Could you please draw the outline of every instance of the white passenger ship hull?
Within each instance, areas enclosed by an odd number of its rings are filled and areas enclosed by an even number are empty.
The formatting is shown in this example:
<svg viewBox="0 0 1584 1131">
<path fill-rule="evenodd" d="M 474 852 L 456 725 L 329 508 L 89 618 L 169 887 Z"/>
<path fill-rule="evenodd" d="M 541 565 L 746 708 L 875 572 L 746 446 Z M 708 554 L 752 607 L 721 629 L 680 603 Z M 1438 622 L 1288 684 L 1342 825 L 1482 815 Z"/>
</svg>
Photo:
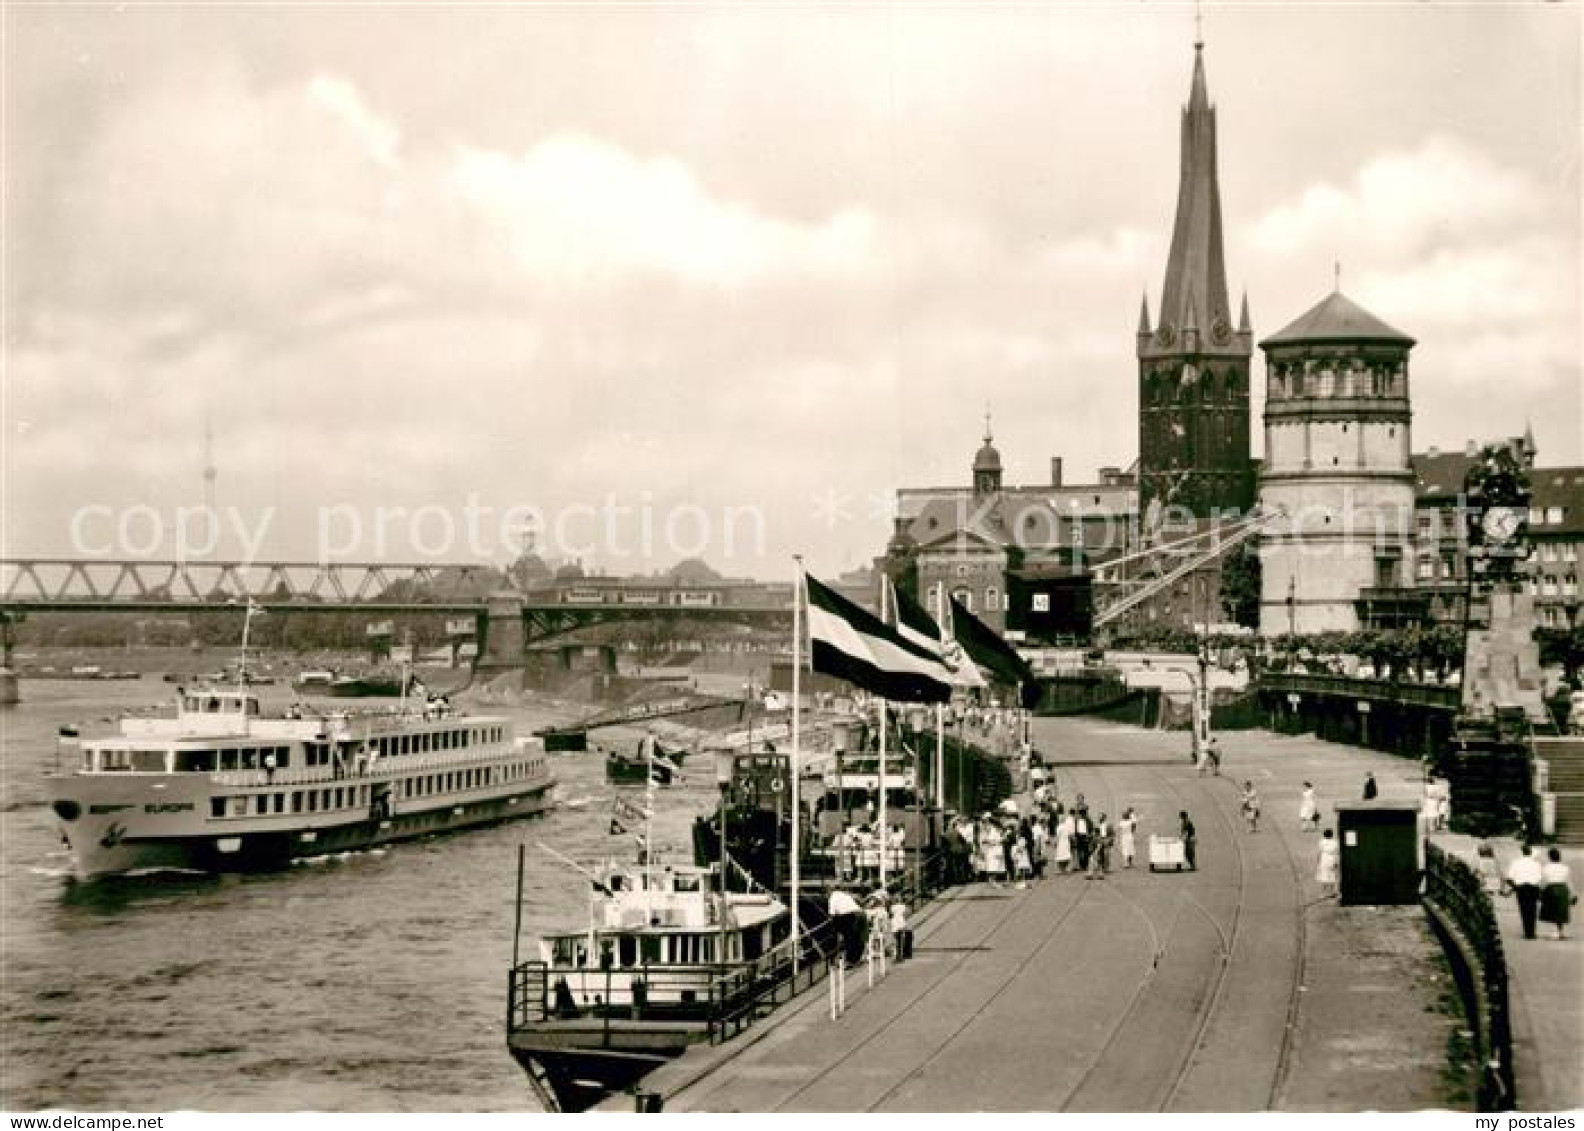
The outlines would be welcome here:
<svg viewBox="0 0 1584 1131">
<path fill-rule="evenodd" d="M 206 780 L 186 782 L 165 777 L 157 794 L 136 774 L 112 780 L 64 777 L 51 781 L 52 804 L 59 814 L 62 803 L 80 805 L 81 816 L 58 822 L 71 853 L 75 875 L 82 879 L 148 870 L 241 871 L 279 868 L 301 858 L 365 849 L 405 839 L 471 828 L 539 814 L 548 809 L 551 779 L 525 783 L 511 792 L 481 795 L 478 791 L 435 799 L 433 803 L 404 810 L 399 801 L 391 815 L 375 814 L 371 808 L 321 814 L 311 823 L 283 814 L 284 820 L 271 815 L 226 821 L 223 827 L 205 819 L 213 789 Z M 356 784 L 372 787 L 382 779 L 371 776 Z"/>
</svg>

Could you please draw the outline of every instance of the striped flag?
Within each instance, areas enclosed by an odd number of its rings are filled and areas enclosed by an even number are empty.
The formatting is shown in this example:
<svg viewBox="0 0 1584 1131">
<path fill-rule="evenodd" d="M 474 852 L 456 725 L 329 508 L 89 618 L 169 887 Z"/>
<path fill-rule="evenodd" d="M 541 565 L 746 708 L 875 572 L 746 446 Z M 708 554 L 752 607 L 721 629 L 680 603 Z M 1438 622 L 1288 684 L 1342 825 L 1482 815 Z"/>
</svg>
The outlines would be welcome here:
<svg viewBox="0 0 1584 1131">
<path fill-rule="evenodd" d="M 951 677 L 936 652 L 912 642 L 887 624 L 806 574 L 812 670 L 847 680 L 859 688 L 889 700 L 924 702 L 948 702 L 951 694 Z"/>
<path fill-rule="evenodd" d="M 971 663 L 961 648 L 925 609 L 903 591 L 894 587 L 887 577 L 882 582 L 890 592 L 896 618 L 895 627 L 903 638 L 935 655 L 948 672 L 954 686 L 966 688 L 986 686 L 986 682 L 975 664 Z"/>
<path fill-rule="evenodd" d="M 1016 650 L 991 628 L 965 609 L 953 597 L 949 602 L 949 616 L 952 623 L 952 636 L 960 644 L 970 660 L 992 681 L 1008 684 L 1033 684 L 1036 676 Z"/>
</svg>

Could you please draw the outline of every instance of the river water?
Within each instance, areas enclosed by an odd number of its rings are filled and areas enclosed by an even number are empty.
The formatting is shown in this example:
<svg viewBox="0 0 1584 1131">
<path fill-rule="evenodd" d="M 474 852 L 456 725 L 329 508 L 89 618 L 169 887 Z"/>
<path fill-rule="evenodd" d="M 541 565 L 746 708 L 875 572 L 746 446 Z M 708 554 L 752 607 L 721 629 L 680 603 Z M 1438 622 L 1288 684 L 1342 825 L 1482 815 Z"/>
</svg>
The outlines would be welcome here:
<svg viewBox="0 0 1584 1131">
<path fill-rule="evenodd" d="M 588 884 L 535 845 L 540 841 L 581 862 L 632 854 L 632 840 L 608 835 L 612 793 L 597 754 L 552 755 L 558 807 L 542 817 L 307 863 L 273 874 L 202 877 L 175 875 L 75 882 L 46 804 L 42 776 L 54 765 L 58 727 L 93 722 L 104 728 L 122 710 L 168 702 L 174 688 L 149 676 L 127 682 L 24 681 L 22 703 L 0 712 L 0 1109 L 266 1111 L 535 1111 L 531 1090 L 504 1046 L 507 974 L 511 959 L 517 845 L 527 844 L 522 954 L 536 956 L 538 931 L 576 928 L 586 921 Z M 713 801 L 712 767 L 689 760 L 683 777 L 660 794 L 654 838 L 670 860 L 689 857 L 689 822 Z M 476 710 L 507 715 L 524 735 L 551 719 L 543 709 L 483 705 Z M 266 687 L 266 704 L 288 693 Z"/>
</svg>

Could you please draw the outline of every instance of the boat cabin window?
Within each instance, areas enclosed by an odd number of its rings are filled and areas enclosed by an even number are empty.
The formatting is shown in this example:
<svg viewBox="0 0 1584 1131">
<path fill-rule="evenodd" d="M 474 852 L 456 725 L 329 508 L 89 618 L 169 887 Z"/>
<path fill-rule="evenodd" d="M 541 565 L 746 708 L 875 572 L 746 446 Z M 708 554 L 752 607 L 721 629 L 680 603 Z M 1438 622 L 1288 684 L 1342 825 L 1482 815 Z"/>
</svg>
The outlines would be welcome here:
<svg viewBox="0 0 1584 1131">
<path fill-rule="evenodd" d="M 618 940 L 618 955 L 619 965 L 623 967 L 631 967 L 638 964 L 638 949 L 636 936 L 630 935 L 621 935 Z"/>
<path fill-rule="evenodd" d="M 167 752 L 161 750 L 138 750 L 131 752 L 131 761 L 130 768 L 136 772 L 164 772 L 166 768 L 165 756 Z"/>
<path fill-rule="evenodd" d="M 177 750 L 175 761 L 175 771 L 180 772 L 211 772 L 217 768 L 217 752 L 213 750 Z"/>
</svg>

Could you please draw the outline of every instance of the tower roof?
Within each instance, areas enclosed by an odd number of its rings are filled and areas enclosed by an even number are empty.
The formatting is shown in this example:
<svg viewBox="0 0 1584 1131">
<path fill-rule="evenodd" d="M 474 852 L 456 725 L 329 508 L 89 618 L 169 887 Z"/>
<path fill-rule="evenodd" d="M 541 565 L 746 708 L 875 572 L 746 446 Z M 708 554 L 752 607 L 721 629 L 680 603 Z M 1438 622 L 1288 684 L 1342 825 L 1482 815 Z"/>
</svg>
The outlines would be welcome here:
<svg viewBox="0 0 1584 1131">
<path fill-rule="evenodd" d="M 976 454 L 973 464 L 973 471 L 1000 471 L 1002 467 L 1001 458 L 998 452 L 987 435 L 984 443 Z"/>
<path fill-rule="evenodd" d="M 1162 294 L 1159 325 L 1181 328 L 1193 323 L 1203 330 L 1224 324 L 1229 330 L 1231 325 L 1223 250 L 1222 220 L 1217 171 L 1215 110 L 1209 99 L 1205 75 L 1202 44 L 1196 42 L 1190 98 L 1182 113 L 1179 189 L 1174 228 Z"/>
<path fill-rule="evenodd" d="M 1388 342 L 1410 347 L 1415 344 L 1415 340 L 1383 322 L 1338 291 L 1332 293 L 1286 327 L 1260 342 L 1262 348 L 1306 342 Z"/>
</svg>

